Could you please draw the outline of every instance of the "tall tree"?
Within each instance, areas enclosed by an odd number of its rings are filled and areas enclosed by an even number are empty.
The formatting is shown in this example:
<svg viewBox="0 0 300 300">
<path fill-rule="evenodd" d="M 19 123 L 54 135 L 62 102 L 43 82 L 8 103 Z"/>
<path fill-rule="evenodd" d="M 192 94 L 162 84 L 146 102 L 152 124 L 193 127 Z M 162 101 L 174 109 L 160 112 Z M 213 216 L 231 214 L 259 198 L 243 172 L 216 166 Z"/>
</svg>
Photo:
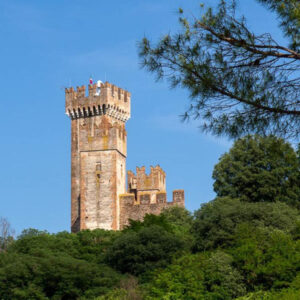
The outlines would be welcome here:
<svg viewBox="0 0 300 300">
<path fill-rule="evenodd" d="M 139 46 L 141 61 L 143 66 L 149 71 L 155 73 L 158 78 L 168 78 L 172 87 L 179 86 L 188 90 L 191 98 L 190 108 L 183 115 L 184 119 L 191 117 L 202 120 L 201 124 L 202 129 L 217 135 L 228 135 L 232 139 L 248 133 L 275 134 L 291 138 L 297 138 L 300 132 L 300 79 L 299 75 L 300 59 L 300 2 L 296 0 L 257 0 L 277 13 L 281 28 L 287 37 L 287 45 L 280 44 L 268 33 L 260 35 L 256 34 L 250 30 L 244 17 L 236 17 L 236 0 L 230 1 L 221 0 L 217 9 L 205 8 L 202 4 L 200 16 L 191 20 L 183 15 L 183 9 L 179 11 L 180 15 L 179 20 L 183 29 L 177 34 L 167 35 L 154 45 L 145 37 Z"/>
<path fill-rule="evenodd" d="M 222 156 L 219 162 L 215 167 L 213 173 L 213 180 L 215 178 L 214 189 L 218 196 L 222 197 L 227 196 L 234 198 L 239 198 L 243 201 L 252 202 L 270 202 L 281 201 L 300 208 L 300 167 L 296 152 L 291 145 L 282 139 L 273 136 L 263 137 L 250 135 L 236 141 L 230 151 Z"/>
</svg>

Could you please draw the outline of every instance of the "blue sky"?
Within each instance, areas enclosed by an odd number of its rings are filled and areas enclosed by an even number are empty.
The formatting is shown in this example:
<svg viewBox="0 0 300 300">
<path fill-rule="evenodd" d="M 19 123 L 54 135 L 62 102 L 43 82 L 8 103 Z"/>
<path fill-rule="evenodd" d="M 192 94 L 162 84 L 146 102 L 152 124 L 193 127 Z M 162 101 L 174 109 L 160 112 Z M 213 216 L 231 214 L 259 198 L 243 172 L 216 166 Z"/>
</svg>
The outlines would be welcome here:
<svg viewBox="0 0 300 300">
<path fill-rule="evenodd" d="M 172 189 L 185 189 L 187 208 L 192 211 L 199 208 L 201 204 L 214 198 L 212 174 L 213 168 L 220 156 L 228 150 L 233 142 L 201 133 L 197 128 L 197 123 L 181 124 L 179 116 L 188 105 L 187 93 L 181 89 L 171 90 L 165 82 L 156 82 L 153 76 L 140 68 L 137 52 L 137 43 L 145 35 L 154 41 L 165 34 L 178 30 L 177 13 L 178 7 L 183 7 L 187 14 L 197 16 L 200 1 L 192 0 L 179 1 L 175 0 L 112 0 L 108 1 L 96 0 L 53 0 L 49 1 L 31 0 L 1 0 L 0 5 L 0 32 L 1 36 L 0 59 L 1 108 L 0 129 L 1 144 L 0 151 L 0 181 L 1 193 L 0 216 L 6 217 L 18 233 L 29 227 L 56 232 L 70 229 L 70 121 L 64 113 L 64 87 L 87 84 L 90 74 L 95 79 L 106 80 L 132 92 L 132 118 L 127 122 L 128 142 L 127 170 L 144 164 L 149 172 L 149 166 L 159 164 L 167 172 L 167 190 L 170 201 Z M 247 16 L 252 29 L 259 32 L 270 32 L 277 38 L 282 39 L 274 16 L 253 0 L 241 2 L 238 10 Z M 214 5 L 216 1 L 201 1 Z"/>
</svg>

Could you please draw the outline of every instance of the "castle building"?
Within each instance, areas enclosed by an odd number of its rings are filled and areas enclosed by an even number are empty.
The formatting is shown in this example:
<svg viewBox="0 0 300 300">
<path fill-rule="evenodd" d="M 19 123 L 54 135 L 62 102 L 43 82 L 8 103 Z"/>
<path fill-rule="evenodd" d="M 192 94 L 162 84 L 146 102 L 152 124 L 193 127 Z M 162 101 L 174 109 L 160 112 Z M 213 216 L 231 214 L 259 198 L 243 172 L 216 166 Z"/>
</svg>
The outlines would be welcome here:
<svg viewBox="0 0 300 300">
<path fill-rule="evenodd" d="M 149 176 L 145 171 L 145 167 L 136 168 L 136 175 L 131 171 L 127 171 L 127 190 L 126 184 L 127 133 L 124 125 L 130 117 L 130 105 L 131 97 L 130 93 L 107 82 L 99 82 L 94 84 L 89 84 L 87 96 L 85 86 L 77 87 L 76 92 L 73 87 L 65 89 L 66 113 L 71 118 L 71 232 L 77 232 L 84 229 L 94 229 L 99 228 L 113 230 L 119 230 L 128 224 L 129 219 L 142 220 L 145 214 L 149 213 L 158 214 L 165 208 L 173 205 L 184 206 L 184 190 L 173 191 L 173 202 L 167 202 L 166 191 L 166 173 L 158 166 L 152 167 Z"/>
</svg>

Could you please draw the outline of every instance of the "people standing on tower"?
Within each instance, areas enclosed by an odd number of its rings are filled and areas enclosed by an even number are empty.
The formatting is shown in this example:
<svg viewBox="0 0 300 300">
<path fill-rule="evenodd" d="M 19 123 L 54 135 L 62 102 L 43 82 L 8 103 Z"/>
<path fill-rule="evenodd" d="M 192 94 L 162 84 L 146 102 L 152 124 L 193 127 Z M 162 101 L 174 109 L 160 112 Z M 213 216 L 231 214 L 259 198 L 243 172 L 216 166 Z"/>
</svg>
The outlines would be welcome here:
<svg viewBox="0 0 300 300">
<path fill-rule="evenodd" d="M 98 79 L 97 84 L 95 96 L 99 96 L 101 91 L 101 86 L 102 82 L 103 81 L 99 80 Z"/>
</svg>

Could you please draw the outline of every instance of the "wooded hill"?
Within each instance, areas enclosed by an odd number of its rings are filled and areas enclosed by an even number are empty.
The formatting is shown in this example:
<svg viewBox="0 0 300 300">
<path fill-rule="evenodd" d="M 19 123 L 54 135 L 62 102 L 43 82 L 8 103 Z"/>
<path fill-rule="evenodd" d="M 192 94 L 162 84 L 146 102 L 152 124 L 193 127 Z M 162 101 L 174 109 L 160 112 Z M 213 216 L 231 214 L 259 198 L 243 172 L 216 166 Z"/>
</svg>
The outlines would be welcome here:
<svg viewBox="0 0 300 300">
<path fill-rule="evenodd" d="M 53 234 L 33 229 L 27 229 L 15 240 L 8 235 L 1 238 L 0 269 L 0 299 L 126 299 L 130 300 L 145 299 L 203 299 L 208 300 L 241 299 L 300 299 L 300 155 L 288 142 L 273 136 L 263 137 L 256 135 L 238 139 L 228 153 L 224 154 L 216 165 L 213 174 L 216 196 L 214 200 L 202 205 L 193 214 L 182 208 L 176 207 L 166 210 L 159 216 L 147 215 L 143 222 L 132 221 L 129 227 L 121 231 L 87 230 L 75 234 L 64 232 Z"/>
</svg>

